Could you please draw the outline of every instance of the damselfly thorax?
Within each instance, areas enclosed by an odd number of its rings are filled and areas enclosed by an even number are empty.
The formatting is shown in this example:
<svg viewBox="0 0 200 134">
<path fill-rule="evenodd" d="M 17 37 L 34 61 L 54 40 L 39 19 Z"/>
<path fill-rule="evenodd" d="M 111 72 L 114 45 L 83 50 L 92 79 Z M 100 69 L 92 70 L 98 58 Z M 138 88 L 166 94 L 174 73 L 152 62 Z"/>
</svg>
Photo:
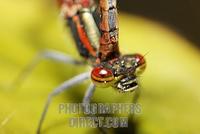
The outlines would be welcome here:
<svg viewBox="0 0 200 134">
<path fill-rule="evenodd" d="M 121 55 L 119 49 L 118 40 L 119 32 L 118 19 L 118 15 L 116 5 L 116 0 L 100 0 L 99 8 L 95 8 L 97 7 L 92 0 L 63 0 L 61 3 L 62 12 L 68 24 L 71 29 L 79 54 L 88 61 L 90 65 L 94 67 L 91 73 L 91 78 L 96 86 L 107 87 L 111 86 L 118 90 L 122 92 L 130 91 L 134 91 L 138 87 L 137 80 L 137 76 L 141 74 L 145 70 L 146 64 L 144 57 L 142 55 L 138 54 Z"/>
</svg>

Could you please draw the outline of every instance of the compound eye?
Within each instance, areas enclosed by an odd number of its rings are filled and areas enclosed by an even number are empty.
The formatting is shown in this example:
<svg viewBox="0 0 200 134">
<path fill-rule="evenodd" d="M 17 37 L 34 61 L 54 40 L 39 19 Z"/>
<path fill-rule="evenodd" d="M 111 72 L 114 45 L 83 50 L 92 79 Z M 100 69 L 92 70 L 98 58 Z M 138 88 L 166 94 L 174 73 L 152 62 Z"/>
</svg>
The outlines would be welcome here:
<svg viewBox="0 0 200 134">
<path fill-rule="evenodd" d="M 136 75 L 139 75 L 143 73 L 146 67 L 146 62 L 144 56 L 143 56 L 139 54 L 134 54 L 133 56 L 135 60 L 136 69 L 136 73 L 135 71 Z"/>
<path fill-rule="evenodd" d="M 114 79 L 115 79 L 113 74 L 111 70 L 103 67 L 97 67 L 93 69 L 91 74 L 91 78 L 95 85 L 98 86 L 102 87 L 106 87 L 110 86 Z"/>
</svg>

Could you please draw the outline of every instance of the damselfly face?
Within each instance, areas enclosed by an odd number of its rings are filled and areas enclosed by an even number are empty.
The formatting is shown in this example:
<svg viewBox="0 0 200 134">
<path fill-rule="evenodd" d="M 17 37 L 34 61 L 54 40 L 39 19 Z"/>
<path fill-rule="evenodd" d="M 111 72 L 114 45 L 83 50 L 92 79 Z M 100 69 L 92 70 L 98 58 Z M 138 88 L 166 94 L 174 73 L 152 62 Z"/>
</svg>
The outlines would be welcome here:
<svg viewBox="0 0 200 134">
<path fill-rule="evenodd" d="M 141 74 L 145 69 L 146 68 L 146 64 L 145 60 L 143 56 L 139 54 L 134 54 L 132 55 L 126 55 L 122 56 L 119 58 L 114 59 L 108 62 L 103 62 L 92 70 L 91 76 L 92 80 L 96 86 L 104 87 L 108 87 L 111 86 L 118 90 L 122 92 L 134 91 L 138 86 L 137 81 L 137 76 Z"/>
</svg>

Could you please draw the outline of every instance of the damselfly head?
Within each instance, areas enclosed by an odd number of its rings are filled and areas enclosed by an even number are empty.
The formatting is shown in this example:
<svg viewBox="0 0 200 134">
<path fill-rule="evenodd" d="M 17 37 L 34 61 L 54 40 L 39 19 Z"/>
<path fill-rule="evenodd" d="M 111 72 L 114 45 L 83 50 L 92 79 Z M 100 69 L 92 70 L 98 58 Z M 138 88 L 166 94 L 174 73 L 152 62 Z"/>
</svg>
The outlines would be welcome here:
<svg viewBox="0 0 200 134">
<path fill-rule="evenodd" d="M 143 56 L 139 54 L 133 54 L 131 55 L 125 55 L 107 62 L 102 62 L 101 64 L 94 68 L 91 74 L 91 78 L 95 85 L 98 86 L 103 87 L 107 87 L 111 86 L 120 91 L 120 92 L 124 92 L 133 91 L 138 87 L 137 80 L 137 76 L 141 74 L 145 69 L 146 68 L 146 64 L 145 60 Z"/>
</svg>

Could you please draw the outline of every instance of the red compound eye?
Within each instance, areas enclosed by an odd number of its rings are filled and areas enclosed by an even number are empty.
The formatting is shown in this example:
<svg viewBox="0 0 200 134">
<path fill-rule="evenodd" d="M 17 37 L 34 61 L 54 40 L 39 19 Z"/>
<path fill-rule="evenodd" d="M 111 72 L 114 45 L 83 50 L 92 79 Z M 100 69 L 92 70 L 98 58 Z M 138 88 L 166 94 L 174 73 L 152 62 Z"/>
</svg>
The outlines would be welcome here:
<svg viewBox="0 0 200 134">
<path fill-rule="evenodd" d="M 137 64 L 139 66 L 146 64 L 146 62 L 144 58 L 145 57 L 139 54 L 134 54 L 133 57 L 134 57 Z"/>
<path fill-rule="evenodd" d="M 106 68 L 101 67 L 98 67 L 94 68 L 91 74 L 91 77 L 95 85 L 100 86 L 106 87 L 110 85 L 110 83 L 114 80 L 114 76 L 111 70 Z"/>
<path fill-rule="evenodd" d="M 136 67 L 136 73 L 135 71 L 136 75 L 139 75 L 144 72 L 144 71 L 146 67 L 146 62 L 144 56 L 143 56 L 139 54 L 134 54 L 133 56 L 135 59 L 136 65 L 137 69 Z"/>
</svg>

